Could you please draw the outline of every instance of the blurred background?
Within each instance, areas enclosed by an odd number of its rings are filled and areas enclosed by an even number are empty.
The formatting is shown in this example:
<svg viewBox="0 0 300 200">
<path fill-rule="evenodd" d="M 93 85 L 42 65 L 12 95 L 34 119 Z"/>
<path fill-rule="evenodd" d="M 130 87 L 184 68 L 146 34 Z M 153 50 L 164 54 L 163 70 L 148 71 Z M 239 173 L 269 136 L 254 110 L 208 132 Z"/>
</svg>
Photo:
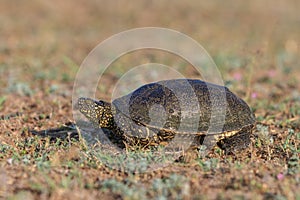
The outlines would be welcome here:
<svg viewBox="0 0 300 200">
<path fill-rule="evenodd" d="M 1 93 L 14 92 L 30 95 L 38 91 L 71 90 L 69 83 L 73 81 L 78 68 L 90 51 L 101 42 L 114 34 L 133 28 L 150 26 L 174 29 L 190 36 L 203 46 L 213 58 L 222 74 L 225 82 L 229 84 L 239 82 L 236 86 L 241 94 L 246 93 L 242 86 L 249 87 L 249 81 L 279 77 L 284 78 L 293 85 L 296 80 L 292 72 L 299 69 L 299 54 L 300 20 L 298 12 L 300 4 L 297 0 L 281 1 L 276 2 L 255 0 L 250 2 L 242 2 L 231 0 L 224 4 L 217 0 L 204 2 L 190 0 L 185 2 L 177 1 L 171 3 L 167 1 L 137 1 L 133 2 L 121 1 L 75 1 L 38 1 L 22 2 L 14 1 L 2 1 L 0 9 L 0 40 L 0 79 Z M 158 61 L 163 64 L 174 65 L 175 61 L 179 65 L 187 65 L 181 61 L 165 53 L 146 51 L 124 56 L 115 63 L 114 72 L 107 73 L 111 76 L 108 81 L 119 78 L 126 70 L 126 65 L 134 66 L 149 61 Z M 262 88 L 251 84 L 251 89 L 259 96 L 265 94 Z M 193 74 L 188 67 L 186 74 L 196 77 L 200 74 Z M 108 93 L 104 87 L 101 92 Z"/>
</svg>

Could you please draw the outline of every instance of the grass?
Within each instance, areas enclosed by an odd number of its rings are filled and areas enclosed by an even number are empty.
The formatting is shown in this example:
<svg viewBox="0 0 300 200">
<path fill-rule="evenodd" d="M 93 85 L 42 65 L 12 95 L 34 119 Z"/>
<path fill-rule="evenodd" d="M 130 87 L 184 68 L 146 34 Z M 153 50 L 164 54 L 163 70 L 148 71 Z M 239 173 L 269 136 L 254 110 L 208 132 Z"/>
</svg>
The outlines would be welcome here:
<svg viewBox="0 0 300 200">
<path fill-rule="evenodd" d="M 141 1 L 130 4 L 124 2 L 110 3 L 91 0 L 74 3 L 70 1 L 60 2 L 56 0 L 57 7 L 38 1 L 23 3 L 12 1 L 4 1 L 0 9 L 0 22 L 5 25 L 0 30 L 2 40 L 0 47 L 0 198 L 11 199 L 190 199 L 300 199 L 299 187 L 300 183 L 300 133 L 299 52 L 300 30 L 298 24 L 298 1 L 279 1 L 280 6 L 257 0 L 249 2 L 230 1 L 235 7 L 219 5 L 217 1 L 203 2 L 192 0 L 185 2 L 174 2 L 172 8 L 166 1 L 156 2 Z M 226 155 L 218 147 L 206 157 L 200 158 L 191 163 L 170 162 L 170 157 L 152 152 L 139 151 L 115 154 L 101 146 L 97 151 L 87 147 L 82 141 L 71 140 L 52 140 L 31 135 L 28 130 L 40 130 L 58 127 L 73 120 L 71 102 L 73 85 L 77 71 L 87 54 L 99 43 L 115 33 L 132 28 L 145 26 L 159 26 L 174 29 L 187 34 L 199 42 L 209 52 L 219 68 L 226 86 L 236 94 L 246 100 L 253 110 L 258 122 L 251 138 L 251 147 L 234 154 Z M 145 50 L 124 55 L 113 63 L 101 79 L 96 96 L 109 101 L 117 81 L 129 68 L 152 61 L 172 66 L 186 77 L 201 78 L 198 72 L 182 59 L 168 53 Z"/>
</svg>

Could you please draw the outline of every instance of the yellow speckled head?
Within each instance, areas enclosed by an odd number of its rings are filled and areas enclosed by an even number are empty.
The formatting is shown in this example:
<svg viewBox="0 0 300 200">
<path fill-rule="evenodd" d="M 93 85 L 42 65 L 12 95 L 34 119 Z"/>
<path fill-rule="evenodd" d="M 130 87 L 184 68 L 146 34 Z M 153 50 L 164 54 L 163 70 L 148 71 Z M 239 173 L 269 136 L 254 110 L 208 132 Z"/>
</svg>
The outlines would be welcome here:
<svg viewBox="0 0 300 200">
<path fill-rule="evenodd" d="M 92 99 L 88 98 L 79 98 L 77 105 L 80 112 L 85 115 L 86 119 L 87 118 L 96 125 L 102 128 L 106 128 L 111 129 L 114 124 L 113 120 L 113 115 L 111 109 L 111 104 L 107 102 L 103 101 L 96 101 Z"/>
</svg>

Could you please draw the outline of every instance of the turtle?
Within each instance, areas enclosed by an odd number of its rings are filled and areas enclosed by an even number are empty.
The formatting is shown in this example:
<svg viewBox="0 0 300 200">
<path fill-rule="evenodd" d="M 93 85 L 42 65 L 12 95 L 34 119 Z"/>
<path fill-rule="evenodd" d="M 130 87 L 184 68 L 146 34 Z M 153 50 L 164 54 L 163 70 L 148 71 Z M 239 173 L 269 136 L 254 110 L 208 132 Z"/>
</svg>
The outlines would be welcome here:
<svg viewBox="0 0 300 200">
<path fill-rule="evenodd" d="M 255 125 L 255 115 L 245 101 L 233 93 L 226 87 L 196 79 L 171 79 L 146 84 L 126 95 L 115 99 L 111 102 L 84 97 L 79 98 L 77 104 L 78 110 L 96 127 L 110 130 L 109 138 L 118 141 L 126 148 L 146 148 L 171 145 L 173 140 L 180 144 L 190 140 L 189 147 L 185 152 L 194 152 L 192 157 L 195 158 L 200 147 L 204 145 L 209 149 L 217 144 L 222 150 L 229 152 L 246 148 L 250 143 L 250 136 Z"/>
</svg>

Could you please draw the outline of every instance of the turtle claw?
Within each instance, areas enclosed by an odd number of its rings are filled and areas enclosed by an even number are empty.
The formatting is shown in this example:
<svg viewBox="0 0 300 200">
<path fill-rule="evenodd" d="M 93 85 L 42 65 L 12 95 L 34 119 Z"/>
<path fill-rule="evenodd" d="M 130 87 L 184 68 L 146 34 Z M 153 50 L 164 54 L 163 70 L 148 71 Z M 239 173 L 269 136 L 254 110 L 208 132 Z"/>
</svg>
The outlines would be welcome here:
<svg viewBox="0 0 300 200">
<path fill-rule="evenodd" d="M 182 153 L 184 154 L 180 156 L 176 161 L 176 162 L 185 163 L 190 163 L 197 159 L 199 157 L 199 153 L 197 147 L 191 147 L 187 149 L 186 152 Z"/>
</svg>

